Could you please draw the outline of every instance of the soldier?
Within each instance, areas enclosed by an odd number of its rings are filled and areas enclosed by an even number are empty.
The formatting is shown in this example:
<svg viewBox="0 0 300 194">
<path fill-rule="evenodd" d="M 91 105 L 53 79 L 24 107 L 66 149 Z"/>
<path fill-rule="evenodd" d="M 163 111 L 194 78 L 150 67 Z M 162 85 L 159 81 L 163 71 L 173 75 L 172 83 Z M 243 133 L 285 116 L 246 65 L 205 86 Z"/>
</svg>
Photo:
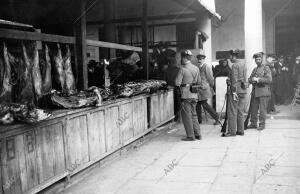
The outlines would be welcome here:
<svg viewBox="0 0 300 194">
<path fill-rule="evenodd" d="M 198 118 L 198 122 L 202 124 L 202 107 L 210 114 L 215 121 L 214 125 L 221 124 L 219 117 L 215 110 L 207 103 L 207 100 L 213 96 L 213 92 L 215 92 L 211 89 L 214 87 L 214 77 L 213 77 L 211 68 L 205 63 L 205 59 L 206 57 L 205 55 L 202 51 L 200 54 L 196 56 L 198 61 L 197 65 L 200 71 L 201 83 L 201 88 L 199 92 L 199 100 L 196 107 Z"/>
<path fill-rule="evenodd" d="M 200 128 L 197 119 L 196 105 L 198 100 L 198 92 L 194 93 L 191 90 L 191 85 L 195 83 L 200 85 L 201 81 L 199 69 L 191 63 L 192 56 L 193 56 L 190 50 L 187 50 L 181 53 L 181 62 L 182 66 L 175 80 L 175 85 L 180 86 L 181 92 L 181 101 L 182 99 L 181 108 L 181 114 L 184 127 L 186 131 L 187 137 L 182 139 L 184 141 L 193 141 L 196 139 L 201 139 Z"/>
<path fill-rule="evenodd" d="M 229 75 L 229 80 L 228 78 L 227 83 L 229 86 L 229 90 L 227 95 L 228 99 L 228 108 L 227 112 L 228 124 L 228 131 L 225 135 L 225 137 L 236 136 L 234 135 L 239 135 L 243 136 L 244 134 L 244 111 L 243 111 L 245 107 L 245 98 L 247 91 L 248 85 L 246 82 L 246 68 L 244 64 L 240 62 L 237 58 L 239 54 L 239 50 L 237 48 L 236 50 L 232 50 L 230 51 L 231 61 L 232 65 L 230 74 Z"/>
<path fill-rule="evenodd" d="M 255 128 L 259 130 L 263 130 L 265 128 L 265 124 L 267 109 L 268 102 L 269 98 L 271 95 L 270 85 L 272 82 L 272 78 L 271 71 L 268 66 L 266 66 L 263 62 L 263 52 L 261 52 L 253 55 L 253 59 L 254 58 L 257 65 L 253 70 L 250 77 L 249 78 L 249 83 L 251 83 L 253 87 L 253 98 L 251 110 L 251 120 L 250 118 L 251 124 L 247 127 L 250 128 Z M 258 115 L 258 109 L 259 111 L 259 127 L 257 128 Z"/>
</svg>

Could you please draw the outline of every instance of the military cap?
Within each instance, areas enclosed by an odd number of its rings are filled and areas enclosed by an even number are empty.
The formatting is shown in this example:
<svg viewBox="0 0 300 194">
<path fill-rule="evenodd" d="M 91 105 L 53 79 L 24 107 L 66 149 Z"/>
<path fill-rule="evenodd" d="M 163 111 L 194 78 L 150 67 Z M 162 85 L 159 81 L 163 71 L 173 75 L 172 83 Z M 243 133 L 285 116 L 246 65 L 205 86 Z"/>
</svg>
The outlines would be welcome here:
<svg viewBox="0 0 300 194">
<path fill-rule="evenodd" d="M 199 54 L 195 57 L 197 57 L 197 59 L 206 58 L 206 56 L 204 52 L 205 51 L 201 49 Z"/>
<path fill-rule="evenodd" d="M 228 51 L 230 52 L 230 55 L 239 55 L 240 51 L 239 49 L 234 49 L 236 50 L 232 50 Z"/>
<path fill-rule="evenodd" d="M 185 50 L 181 52 L 181 57 L 193 56 L 192 52 L 189 50 Z"/>
<path fill-rule="evenodd" d="M 254 59 L 259 57 L 263 57 L 264 53 L 265 52 L 257 52 L 259 53 L 255 53 L 253 56 Z"/>
</svg>

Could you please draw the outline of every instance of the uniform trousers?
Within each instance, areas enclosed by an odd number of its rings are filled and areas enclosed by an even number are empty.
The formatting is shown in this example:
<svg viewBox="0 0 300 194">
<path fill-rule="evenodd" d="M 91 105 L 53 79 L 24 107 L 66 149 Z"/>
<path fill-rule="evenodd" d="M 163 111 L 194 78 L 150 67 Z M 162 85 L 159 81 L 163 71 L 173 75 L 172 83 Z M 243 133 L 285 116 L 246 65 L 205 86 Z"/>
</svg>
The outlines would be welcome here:
<svg viewBox="0 0 300 194">
<path fill-rule="evenodd" d="M 198 101 L 196 108 L 198 117 L 198 122 L 201 123 L 202 123 L 202 107 L 210 114 L 215 121 L 218 121 L 219 119 L 218 113 L 207 103 L 207 100 L 202 100 L 204 101 Z"/>
<path fill-rule="evenodd" d="M 227 110 L 228 126 L 228 133 L 232 134 L 236 134 L 236 132 L 243 133 L 244 133 L 244 112 L 246 100 L 245 95 L 247 94 L 238 94 L 238 100 L 236 101 L 233 100 L 233 96 L 231 92 L 228 96 L 227 94 L 228 100 Z"/>
<path fill-rule="evenodd" d="M 267 113 L 269 113 L 273 111 L 274 112 L 276 111 L 275 106 L 275 94 L 276 96 L 274 89 L 272 85 L 270 89 L 271 89 L 271 98 L 270 96 L 267 109 Z"/>
<path fill-rule="evenodd" d="M 250 120 L 252 125 L 257 125 L 258 119 L 258 110 L 259 112 L 259 126 L 264 126 L 265 124 L 266 117 L 267 111 L 267 107 L 269 99 L 269 97 L 268 96 L 264 96 L 262 97 L 254 97 L 251 109 L 251 118 Z"/>
<path fill-rule="evenodd" d="M 194 138 L 196 137 L 194 136 L 201 136 L 200 130 L 200 126 L 197 119 L 197 115 L 196 108 L 197 100 L 195 99 L 182 99 L 181 109 L 181 113 L 182 119 L 187 136 L 187 137 Z"/>
</svg>

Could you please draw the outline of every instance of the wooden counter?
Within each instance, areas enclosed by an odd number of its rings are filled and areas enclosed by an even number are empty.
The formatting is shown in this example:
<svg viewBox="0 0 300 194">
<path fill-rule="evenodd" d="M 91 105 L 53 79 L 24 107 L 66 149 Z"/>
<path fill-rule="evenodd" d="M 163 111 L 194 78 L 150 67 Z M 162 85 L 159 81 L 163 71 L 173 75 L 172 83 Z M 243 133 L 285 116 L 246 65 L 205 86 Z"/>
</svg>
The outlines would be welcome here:
<svg viewBox="0 0 300 194">
<path fill-rule="evenodd" d="M 106 103 L 102 106 L 98 107 L 70 110 L 62 110 L 54 111 L 52 117 L 45 121 L 32 125 L 9 125 L 0 127 L 0 146 L 1 152 L 0 159 L 1 163 L 0 184 L 4 186 L 0 189 L 0 194 L 36 193 L 56 182 L 68 176 L 69 177 L 97 162 L 105 157 L 139 138 L 158 126 L 172 119 L 174 115 L 173 88 L 168 91 L 155 93 L 151 95 L 142 95 L 126 99 L 119 99 L 113 102 Z"/>
</svg>

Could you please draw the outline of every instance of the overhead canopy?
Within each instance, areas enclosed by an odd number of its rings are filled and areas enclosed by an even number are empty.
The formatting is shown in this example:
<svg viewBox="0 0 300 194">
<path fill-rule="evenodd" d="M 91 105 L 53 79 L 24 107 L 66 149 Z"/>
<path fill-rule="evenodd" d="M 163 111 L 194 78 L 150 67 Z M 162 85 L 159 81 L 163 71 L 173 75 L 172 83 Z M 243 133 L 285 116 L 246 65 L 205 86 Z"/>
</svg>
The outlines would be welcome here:
<svg viewBox="0 0 300 194">
<path fill-rule="evenodd" d="M 188 8 L 196 12 L 203 11 L 203 9 L 205 10 L 211 15 L 215 18 L 219 20 L 221 20 L 221 16 L 216 12 L 215 7 L 215 1 L 213 0 L 173 0 L 175 1 L 183 6 Z"/>
</svg>

